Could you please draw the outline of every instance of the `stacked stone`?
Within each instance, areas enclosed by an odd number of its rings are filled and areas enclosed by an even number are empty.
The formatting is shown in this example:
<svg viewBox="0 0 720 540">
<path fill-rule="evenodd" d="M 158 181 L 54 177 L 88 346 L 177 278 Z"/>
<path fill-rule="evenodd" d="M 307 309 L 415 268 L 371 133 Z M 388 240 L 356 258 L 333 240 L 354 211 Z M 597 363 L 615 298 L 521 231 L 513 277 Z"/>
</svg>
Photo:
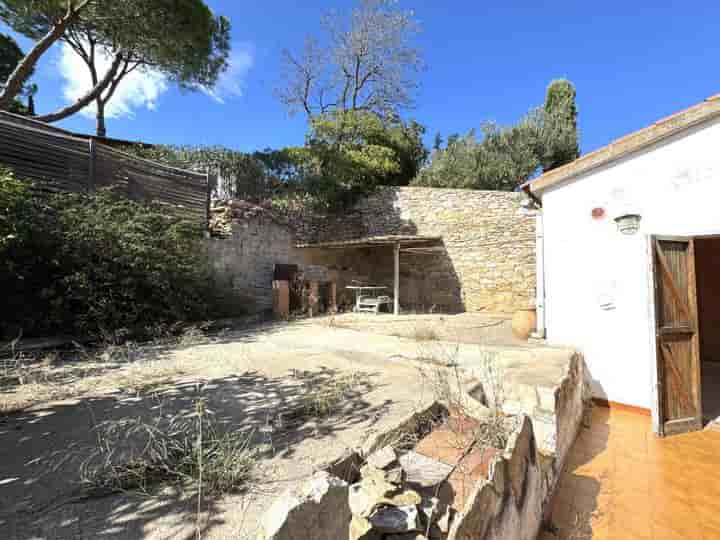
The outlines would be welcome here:
<svg viewBox="0 0 720 540">
<path fill-rule="evenodd" d="M 445 249 L 432 255 L 414 256 L 404 254 L 401 258 L 402 301 L 403 307 L 420 311 L 430 309 L 445 312 L 479 311 L 512 313 L 535 305 L 535 216 L 520 207 L 524 194 L 504 192 L 406 187 L 390 187 L 381 189 L 358 202 L 353 209 L 331 214 L 296 208 L 276 209 L 236 200 L 217 201 L 211 210 L 210 225 L 213 237 L 230 238 L 253 246 L 257 243 L 258 253 L 246 249 L 236 254 L 258 259 L 257 267 L 232 278 L 246 288 L 249 283 L 262 283 L 258 290 L 266 297 L 257 305 L 265 306 L 269 303 L 273 263 L 292 263 L 302 266 L 308 255 L 295 251 L 295 245 L 401 234 L 442 237 Z M 376 249 L 373 253 L 375 264 L 365 274 L 377 284 L 393 286 L 392 262 L 380 264 L 380 257 L 392 257 L 391 251 L 385 254 Z M 369 254 L 356 250 L 338 254 L 348 259 L 341 261 L 318 260 L 317 264 L 342 268 L 364 267 Z M 263 237 L 264 241 L 258 243 L 251 236 Z"/>
<path fill-rule="evenodd" d="M 432 540 L 446 538 L 451 522 L 451 508 L 446 505 L 442 508 L 436 494 L 436 486 L 444 482 L 452 471 L 452 467 L 425 457 L 421 472 L 413 461 L 418 454 L 412 452 L 399 456 L 392 447 L 387 446 L 370 455 L 360 472 L 361 479 L 349 487 L 349 503 L 352 516 L 349 540 L 428 540 L 427 533 Z"/>
<path fill-rule="evenodd" d="M 535 218 L 533 212 L 526 212 L 521 205 L 524 195 L 510 192 L 408 187 L 389 187 L 382 189 L 359 202 L 355 209 L 362 214 L 363 228 L 366 235 L 413 234 L 425 236 L 441 236 L 448 256 L 443 267 L 432 269 L 432 275 L 427 277 L 441 290 L 450 284 L 454 285 L 452 292 L 448 289 L 446 299 L 441 298 L 435 303 L 442 304 L 452 301 L 458 294 L 461 310 L 472 311 L 510 312 L 535 306 Z"/>
</svg>

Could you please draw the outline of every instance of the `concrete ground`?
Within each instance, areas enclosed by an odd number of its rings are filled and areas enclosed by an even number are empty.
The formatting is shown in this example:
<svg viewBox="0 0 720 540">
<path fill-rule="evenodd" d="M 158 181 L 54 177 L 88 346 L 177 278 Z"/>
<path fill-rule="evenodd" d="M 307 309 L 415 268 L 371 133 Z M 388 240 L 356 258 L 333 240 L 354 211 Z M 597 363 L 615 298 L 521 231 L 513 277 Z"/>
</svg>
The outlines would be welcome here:
<svg viewBox="0 0 720 540">
<path fill-rule="evenodd" d="M 581 432 L 566 463 L 553 503 L 551 520 L 558 534 L 543 533 L 538 540 L 670 540 L 720 540 L 720 432 L 709 429 L 699 432 L 660 438 L 651 432 L 650 417 L 632 412 L 598 407 L 593 410 L 591 427 Z"/>
<path fill-rule="evenodd" d="M 270 503 L 291 483 L 309 476 L 322 465 L 359 446 L 371 433 L 380 431 L 436 399 L 436 390 L 427 374 L 429 356 L 470 367 L 484 354 L 477 345 L 419 341 L 340 327 L 324 318 L 287 324 L 267 325 L 223 336 L 208 343 L 171 347 L 151 347 L 135 352 L 132 361 L 104 372 L 92 370 L 85 380 L 78 376 L 51 390 L 41 381 L 32 383 L 36 396 L 64 396 L 72 399 L 42 402 L 17 413 L 0 416 L 0 539 L 190 538 L 196 536 L 197 502 L 193 492 L 168 488 L 146 495 L 131 493 L 98 498 L 83 498 L 78 488 L 78 468 L 94 444 L 94 426 L 105 420 L 132 417 L 149 418 L 178 411 L 192 412 L 197 397 L 207 398 L 207 407 L 224 423 L 235 429 L 257 429 L 261 456 L 248 492 L 202 501 L 200 525 L 203 538 L 254 538 L 259 518 Z M 271 430 L 267 423 L 279 406 L 302 398 L 304 387 L 297 384 L 298 371 L 308 371 L 303 380 L 318 387 L 343 374 L 362 373 L 366 384 L 327 418 L 312 420 L 288 430 Z M 488 346 L 486 351 L 502 351 L 507 374 L 517 383 L 552 389 L 565 372 L 567 354 L 553 350 Z M 4 399 L 23 401 L 21 386 L 4 390 Z M 518 404 L 526 393 L 519 392 Z"/>
<path fill-rule="evenodd" d="M 335 326 L 361 331 L 427 341 L 438 340 L 462 343 L 523 347 L 529 346 L 527 341 L 519 339 L 511 333 L 511 315 L 486 313 L 434 314 L 402 314 L 396 317 L 391 314 L 345 313 L 326 318 Z"/>
</svg>

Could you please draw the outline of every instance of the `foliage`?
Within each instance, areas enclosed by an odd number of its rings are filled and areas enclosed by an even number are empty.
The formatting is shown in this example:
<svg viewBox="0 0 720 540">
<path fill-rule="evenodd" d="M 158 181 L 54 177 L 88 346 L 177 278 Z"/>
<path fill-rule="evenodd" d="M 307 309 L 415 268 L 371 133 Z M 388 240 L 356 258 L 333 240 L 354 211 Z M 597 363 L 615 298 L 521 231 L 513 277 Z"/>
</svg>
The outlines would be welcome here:
<svg viewBox="0 0 720 540">
<path fill-rule="evenodd" d="M 310 117 L 338 111 L 371 111 L 384 118 L 392 118 L 401 110 L 413 105 L 413 94 L 417 86 L 414 75 L 421 67 L 420 55 L 411 43 L 419 28 L 412 11 L 398 10 L 396 0 L 361 0 L 360 5 L 354 9 L 347 20 L 333 12 L 322 20 L 325 33 L 321 41 L 309 35 L 300 54 L 284 51 L 287 84 L 276 93 L 292 114 L 302 110 Z"/>
<path fill-rule="evenodd" d="M 17 65 L 23 58 L 24 54 L 14 39 L 10 35 L 0 34 L 0 88 L 3 88 L 5 82 L 12 73 Z M 16 99 L 9 108 L 10 112 L 21 114 L 33 114 L 33 96 L 37 90 L 36 85 L 29 84 L 24 86 L 23 90 L 21 94 L 27 97 L 30 103 L 27 106 L 20 101 Z"/>
<path fill-rule="evenodd" d="M 334 185 L 336 189 L 355 194 L 365 193 L 380 185 L 407 184 L 419 169 L 426 156 L 421 138 L 424 129 L 415 122 L 406 125 L 397 120 L 386 125 L 376 114 L 356 111 L 327 113 L 313 118 L 306 145 L 307 158 L 315 163 L 317 174 L 327 186 Z"/>
<path fill-rule="evenodd" d="M 548 87 L 544 107 L 544 116 L 545 120 L 543 128 L 545 132 L 543 138 L 547 142 L 541 160 L 544 171 L 548 171 L 577 159 L 580 155 L 577 128 L 577 118 L 576 95 L 575 87 L 570 81 L 562 79 L 552 81 Z"/>
<path fill-rule="evenodd" d="M 15 68 L 17 64 L 24 56 L 23 52 L 13 38 L 4 34 L 0 34 L 0 83 L 3 83 L 10 75 Z"/>
<path fill-rule="evenodd" d="M 93 88 L 88 91 L 101 90 L 95 97 L 102 109 L 111 98 L 121 80 L 135 69 L 151 69 L 162 73 L 185 89 L 208 88 L 215 84 L 219 75 L 226 69 L 230 45 L 230 23 L 226 18 L 214 15 L 203 0 L 186 0 L 169 2 L 165 0 L 92 0 L 81 3 L 83 7 L 61 30 L 59 39 L 65 42 L 84 60 L 90 71 Z M 38 41 L 55 29 L 68 11 L 66 1 L 52 0 L 4 0 L 0 5 L 0 18 L 16 31 Z M 114 60 L 109 74 L 98 74 L 96 61 L 101 53 Z M 55 121 L 76 112 L 72 106 L 46 116 Z"/>
<path fill-rule="evenodd" d="M 329 113 L 312 118 L 310 132 L 303 147 L 289 147 L 276 150 L 268 149 L 250 154 L 219 147 L 184 147 L 156 146 L 147 148 L 133 147 L 126 150 L 140 156 L 177 166 L 199 170 L 209 170 L 219 177 L 214 196 L 221 198 L 239 198 L 259 203 L 268 203 L 280 208 L 308 207 L 319 209 L 332 209 L 350 205 L 358 195 L 368 192 L 380 185 L 406 185 L 416 176 L 427 156 L 422 140 L 425 128 L 413 121 L 406 123 L 399 120 L 384 122 L 374 113 L 346 111 Z"/>
<path fill-rule="evenodd" d="M 6 293 L 2 334 L 16 335 L 20 329 L 27 335 L 55 332 L 68 332 L 92 336 L 111 334 L 120 329 L 130 337 L 147 338 L 158 325 L 179 321 L 201 320 L 211 315 L 212 287 L 207 275 L 208 266 L 203 251 L 196 246 L 201 233 L 191 224 L 165 216 L 161 211 L 103 192 L 91 197 L 70 194 L 52 195 L 43 194 L 5 174 L 0 177 L 0 207 L 3 213 L 0 226 L 0 286 Z"/>
<path fill-rule="evenodd" d="M 237 198 L 258 201 L 278 188 L 279 181 L 268 173 L 262 157 L 265 153 L 250 154 L 218 146 L 188 146 L 154 145 L 149 147 L 133 146 L 124 148 L 124 151 L 141 157 L 173 166 L 203 172 L 208 171 L 218 179 L 214 188 L 214 198 Z"/>
<path fill-rule="evenodd" d="M 545 107 L 533 109 L 514 126 L 502 127 L 490 122 L 481 125 L 482 137 L 478 142 L 474 130 L 470 130 L 465 136 L 453 135 L 449 137 L 445 148 L 441 148 L 441 140 L 438 136 L 430 161 L 412 183 L 416 185 L 439 187 L 500 190 L 513 190 L 540 171 L 547 171 L 573 160 L 579 156 L 578 145 L 574 87 L 567 81 L 554 81 L 549 87 Z"/>
<path fill-rule="evenodd" d="M 73 26 L 66 33 L 63 39 L 80 57 L 88 68 L 93 85 L 97 85 L 103 73 L 98 73 L 97 61 L 101 55 L 113 59 L 120 59 L 120 66 L 105 90 L 96 98 L 97 114 L 97 135 L 106 136 L 105 108 L 123 79 L 134 70 L 152 69 L 179 83 L 181 87 L 192 89 L 200 87 L 211 88 L 215 84 L 220 73 L 226 69 L 230 43 L 230 23 L 223 17 L 215 17 L 201 0 L 177 2 L 171 7 L 164 1 L 143 1 L 142 5 L 135 2 L 126 0 L 111 4 L 112 11 L 104 17 L 93 18 L 90 22 Z M 149 16 L 140 16 L 143 5 L 148 9 Z M 135 22 L 140 17 L 141 25 Z"/>
</svg>

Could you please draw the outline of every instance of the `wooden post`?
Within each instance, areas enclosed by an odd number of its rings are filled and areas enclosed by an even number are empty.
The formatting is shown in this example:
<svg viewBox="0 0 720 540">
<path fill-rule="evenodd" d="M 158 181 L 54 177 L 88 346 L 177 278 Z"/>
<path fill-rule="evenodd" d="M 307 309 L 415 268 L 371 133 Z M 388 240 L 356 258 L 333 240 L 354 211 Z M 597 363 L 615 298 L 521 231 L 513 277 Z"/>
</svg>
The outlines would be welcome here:
<svg viewBox="0 0 720 540">
<path fill-rule="evenodd" d="M 400 271 L 399 273 L 400 263 L 400 243 L 396 241 L 394 248 L 394 315 L 398 316 L 400 311 L 399 298 L 400 291 L 399 286 L 399 279 Z"/>
<path fill-rule="evenodd" d="M 88 188 L 91 193 L 96 191 L 96 158 L 97 154 L 96 141 L 94 137 L 90 137 L 89 142 L 89 157 L 88 180 Z"/>
<path fill-rule="evenodd" d="M 206 170 L 206 190 L 205 213 L 205 228 L 209 235 L 210 229 L 210 222 L 211 200 L 211 193 L 212 189 L 211 182 L 211 175 L 210 170 L 208 167 Z"/>
<path fill-rule="evenodd" d="M 289 281 L 274 280 L 273 283 L 273 308 L 275 316 L 281 319 L 285 320 L 289 318 Z"/>
</svg>

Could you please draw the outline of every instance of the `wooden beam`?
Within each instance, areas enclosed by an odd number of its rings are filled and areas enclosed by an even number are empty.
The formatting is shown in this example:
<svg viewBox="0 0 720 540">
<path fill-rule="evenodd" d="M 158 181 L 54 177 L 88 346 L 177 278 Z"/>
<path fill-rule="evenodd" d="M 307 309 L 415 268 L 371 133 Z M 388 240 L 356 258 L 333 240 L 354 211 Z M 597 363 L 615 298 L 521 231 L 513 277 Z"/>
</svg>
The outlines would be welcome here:
<svg viewBox="0 0 720 540">
<path fill-rule="evenodd" d="M 398 316 L 400 311 L 399 306 L 399 296 L 400 290 L 399 290 L 400 248 L 400 242 L 396 242 L 394 248 L 394 315 Z"/>
</svg>

